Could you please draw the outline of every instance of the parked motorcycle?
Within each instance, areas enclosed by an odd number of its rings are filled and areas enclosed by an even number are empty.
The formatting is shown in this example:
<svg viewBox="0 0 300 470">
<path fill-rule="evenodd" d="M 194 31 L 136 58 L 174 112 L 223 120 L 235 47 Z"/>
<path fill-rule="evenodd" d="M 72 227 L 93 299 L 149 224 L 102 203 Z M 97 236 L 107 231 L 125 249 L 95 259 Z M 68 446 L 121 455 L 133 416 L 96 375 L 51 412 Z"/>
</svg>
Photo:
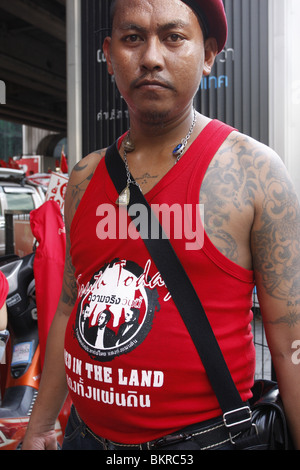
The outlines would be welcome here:
<svg viewBox="0 0 300 470">
<path fill-rule="evenodd" d="M 0 267 L 9 282 L 9 292 L 7 298 L 8 328 L 10 333 L 10 340 L 6 347 L 6 365 L 0 365 L 0 384 L 2 395 L 2 400 L 0 408 L 0 450 L 20 449 L 38 391 L 44 361 L 47 337 L 58 303 L 63 276 L 66 243 L 64 223 L 59 206 L 55 201 L 46 201 L 43 205 L 31 212 L 30 217 L 31 230 L 36 241 L 36 248 L 34 252 L 22 258 L 14 255 L 0 258 Z M 68 397 L 56 422 L 57 444 L 61 447 L 65 430 L 70 413 L 71 399 Z"/>
<path fill-rule="evenodd" d="M 0 267 L 9 282 L 9 291 L 7 299 L 8 327 L 10 338 L 6 348 L 6 365 L 1 365 L 1 382 L 3 394 L 0 410 L 0 450 L 16 450 L 21 448 L 22 441 L 28 424 L 32 409 L 38 393 L 41 374 L 40 350 L 35 291 L 35 283 L 33 267 L 34 253 L 22 258 L 17 258 Z M 56 430 L 58 443 L 61 447 L 70 407 L 66 406 L 62 411 L 56 424 Z"/>
</svg>

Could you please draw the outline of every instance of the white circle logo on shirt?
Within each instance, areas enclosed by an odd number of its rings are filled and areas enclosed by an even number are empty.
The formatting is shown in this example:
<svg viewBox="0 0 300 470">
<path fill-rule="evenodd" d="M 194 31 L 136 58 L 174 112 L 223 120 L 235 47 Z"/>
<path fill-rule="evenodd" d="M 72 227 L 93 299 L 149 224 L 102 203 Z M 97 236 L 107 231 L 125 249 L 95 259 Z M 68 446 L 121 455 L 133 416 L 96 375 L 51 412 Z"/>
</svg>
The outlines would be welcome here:
<svg viewBox="0 0 300 470">
<path fill-rule="evenodd" d="M 106 265 L 96 272 L 90 282 L 80 292 L 80 301 L 78 305 L 76 318 L 75 333 L 80 345 L 94 360 L 103 361 L 109 361 L 120 355 L 129 353 L 144 341 L 152 327 L 155 309 L 159 310 L 158 295 L 156 288 L 150 290 L 148 277 L 142 268 L 133 262 L 117 259 Z"/>
</svg>

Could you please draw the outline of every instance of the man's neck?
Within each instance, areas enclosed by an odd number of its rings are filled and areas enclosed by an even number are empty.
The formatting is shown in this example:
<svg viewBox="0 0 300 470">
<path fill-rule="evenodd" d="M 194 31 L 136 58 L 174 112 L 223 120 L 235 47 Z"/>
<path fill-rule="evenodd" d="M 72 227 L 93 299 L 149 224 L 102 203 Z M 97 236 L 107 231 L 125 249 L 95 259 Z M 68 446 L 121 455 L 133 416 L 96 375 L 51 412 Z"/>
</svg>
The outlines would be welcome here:
<svg viewBox="0 0 300 470">
<path fill-rule="evenodd" d="M 131 120 L 130 134 L 130 138 L 134 144 L 135 150 L 129 156 L 130 160 L 143 161 L 147 161 L 151 160 L 152 165 L 159 164 L 170 161 L 174 158 L 172 154 L 174 149 L 187 135 L 191 127 L 194 115 L 192 108 L 190 112 L 186 113 L 178 118 L 171 120 L 167 120 L 155 123 L 145 122 L 138 120 L 133 117 Z M 187 148 L 197 137 L 201 131 L 209 121 L 209 119 L 197 113 L 196 123 L 189 141 Z M 123 149 L 120 150 L 122 155 Z"/>
<path fill-rule="evenodd" d="M 192 114 L 189 119 L 186 119 L 176 126 L 170 123 L 155 129 L 152 127 L 145 131 L 145 126 L 140 124 L 136 126 L 133 122 L 132 135 L 132 139 L 135 148 L 132 152 L 128 152 L 126 158 L 129 170 L 145 195 L 148 192 L 169 172 L 176 162 L 176 158 L 173 154 L 174 149 L 188 133 L 192 123 Z M 184 154 L 202 130 L 211 120 L 197 113 L 197 120 L 194 128 L 184 152 Z M 121 155 L 124 159 L 124 140 L 120 150 Z"/>
</svg>

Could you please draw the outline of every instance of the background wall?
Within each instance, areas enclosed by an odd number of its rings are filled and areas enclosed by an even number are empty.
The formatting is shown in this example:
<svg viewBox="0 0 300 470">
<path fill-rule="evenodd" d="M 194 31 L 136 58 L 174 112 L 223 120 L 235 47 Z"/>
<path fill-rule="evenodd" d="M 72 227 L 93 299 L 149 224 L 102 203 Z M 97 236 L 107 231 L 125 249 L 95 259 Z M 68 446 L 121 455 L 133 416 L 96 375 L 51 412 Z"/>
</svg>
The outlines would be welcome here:
<svg viewBox="0 0 300 470">
<path fill-rule="evenodd" d="M 213 118 L 217 118 L 268 144 L 268 113 L 268 0 L 224 0 L 229 26 L 229 35 L 225 49 L 218 57 L 210 76 L 203 80 L 196 98 L 196 109 Z M 107 73 L 105 59 L 102 50 L 102 43 L 105 35 L 109 34 L 109 0 L 85 0 L 82 4 L 81 16 L 82 32 L 82 79 L 83 155 L 110 144 L 123 132 L 128 128 L 128 115 L 126 106 L 115 86 L 113 80 Z"/>
<path fill-rule="evenodd" d="M 300 0 L 224 0 L 229 26 L 229 35 L 225 49 L 219 56 L 210 77 L 202 82 L 196 101 L 197 109 L 213 118 L 216 117 L 236 127 L 241 131 L 271 146 L 281 156 L 294 180 L 297 191 L 300 197 L 300 67 L 299 55 L 300 33 Z M 109 33 L 109 0 L 67 0 L 70 13 L 68 13 L 69 71 L 68 86 L 69 108 L 69 142 L 76 147 L 77 160 L 91 151 L 106 146 L 128 128 L 127 109 L 114 84 L 112 78 L 107 74 L 105 59 L 102 52 L 102 43 L 105 35 Z M 74 80 L 74 68 L 79 80 Z"/>
<path fill-rule="evenodd" d="M 300 33 L 300 0 L 271 0 L 269 11 L 269 35 L 270 101 L 269 113 L 270 117 L 270 145 L 281 157 L 285 163 L 293 179 L 299 197 L 300 199 L 300 66 L 299 55 Z"/>
<path fill-rule="evenodd" d="M 268 0 L 224 0 L 228 23 L 228 39 L 224 51 L 217 56 L 216 64 L 210 76 L 204 79 L 198 96 L 198 108 L 205 114 L 213 118 L 217 118 L 235 127 L 242 132 L 266 144 L 269 142 L 269 115 L 268 110 L 269 102 L 268 97 L 269 93 L 268 48 Z"/>
</svg>

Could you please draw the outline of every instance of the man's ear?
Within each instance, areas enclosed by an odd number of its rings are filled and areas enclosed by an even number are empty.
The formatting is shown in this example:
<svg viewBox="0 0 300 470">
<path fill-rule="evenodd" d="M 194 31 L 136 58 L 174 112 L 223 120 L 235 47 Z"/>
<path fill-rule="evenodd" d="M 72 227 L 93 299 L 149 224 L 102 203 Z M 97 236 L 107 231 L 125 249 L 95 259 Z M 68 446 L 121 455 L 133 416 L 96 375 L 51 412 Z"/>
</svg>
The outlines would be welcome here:
<svg viewBox="0 0 300 470">
<path fill-rule="evenodd" d="M 107 37 L 104 39 L 103 46 L 103 51 L 106 59 L 108 72 L 110 75 L 114 75 L 114 72 L 111 59 L 110 49 L 111 41 L 111 37 Z"/>
<path fill-rule="evenodd" d="M 216 39 L 211 37 L 212 38 L 208 38 L 205 42 L 205 57 L 203 73 L 204 76 L 208 76 L 211 72 L 213 66 L 218 52 L 218 48 Z"/>
</svg>

